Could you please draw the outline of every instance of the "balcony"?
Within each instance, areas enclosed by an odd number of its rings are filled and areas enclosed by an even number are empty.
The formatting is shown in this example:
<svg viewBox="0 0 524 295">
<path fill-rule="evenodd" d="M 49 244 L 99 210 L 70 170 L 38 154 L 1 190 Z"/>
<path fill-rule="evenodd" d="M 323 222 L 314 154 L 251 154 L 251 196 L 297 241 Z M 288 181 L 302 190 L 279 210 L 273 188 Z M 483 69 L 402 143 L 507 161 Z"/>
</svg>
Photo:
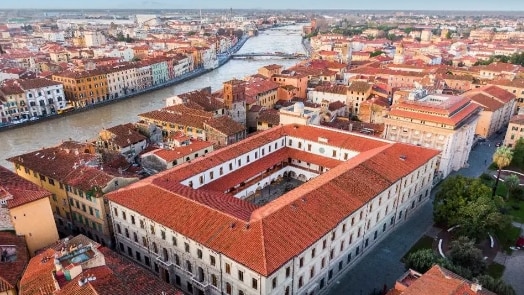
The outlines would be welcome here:
<svg viewBox="0 0 524 295">
<path fill-rule="evenodd" d="M 194 284 L 199 288 L 204 290 L 210 286 L 211 285 L 207 282 L 203 281 L 202 282 L 195 276 L 194 275 L 191 279 Z"/>
<path fill-rule="evenodd" d="M 166 261 L 161 257 L 157 257 L 156 260 L 158 263 L 166 267 L 167 268 L 168 268 L 174 264 L 172 262 L 168 260 Z"/>
<path fill-rule="evenodd" d="M 175 264 L 172 264 L 175 268 L 177 270 L 181 273 L 189 277 L 193 277 L 193 273 L 190 272 L 183 268 L 179 265 Z"/>
</svg>

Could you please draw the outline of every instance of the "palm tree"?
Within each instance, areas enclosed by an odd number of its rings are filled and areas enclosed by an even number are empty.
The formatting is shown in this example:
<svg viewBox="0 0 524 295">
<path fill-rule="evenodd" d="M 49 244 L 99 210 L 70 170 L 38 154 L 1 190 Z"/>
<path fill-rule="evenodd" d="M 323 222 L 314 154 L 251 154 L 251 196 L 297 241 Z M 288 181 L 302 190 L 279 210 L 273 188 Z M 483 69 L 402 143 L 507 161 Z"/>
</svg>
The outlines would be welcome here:
<svg viewBox="0 0 524 295">
<path fill-rule="evenodd" d="M 513 153 L 511 149 L 505 146 L 500 146 L 502 147 L 498 147 L 493 156 L 493 161 L 496 165 L 498 168 L 497 176 L 495 184 L 493 188 L 493 191 L 492 196 L 495 196 L 497 187 L 499 182 L 501 170 L 505 167 L 509 165 L 512 161 Z"/>
</svg>

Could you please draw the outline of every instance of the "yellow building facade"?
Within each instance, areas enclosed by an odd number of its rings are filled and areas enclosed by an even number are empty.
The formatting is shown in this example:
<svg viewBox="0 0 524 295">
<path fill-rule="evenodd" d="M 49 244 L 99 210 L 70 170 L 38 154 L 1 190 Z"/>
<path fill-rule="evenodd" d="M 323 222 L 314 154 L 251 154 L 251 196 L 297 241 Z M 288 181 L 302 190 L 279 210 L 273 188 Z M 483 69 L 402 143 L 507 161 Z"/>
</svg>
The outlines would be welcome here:
<svg viewBox="0 0 524 295">
<path fill-rule="evenodd" d="M 59 238 L 50 203 L 51 193 L 31 183 L 5 168 L 0 166 L 0 202 L 2 206 L 1 210 L 7 210 L 9 215 L 10 223 L 17 236 L 24 236 L 26 241 L 28 250 L 31 256 L 34 256 L 36 251 L 46 247 L 56 242 Z M 5 224 L 1 227 L 7 228 Z"/>
<path fill-rule="evenodd" d="M 64 92 L 67 100 L 72 103 L 73 106 L 79 108 L 109 99 L 108 92 L 107 74 L 102 70 L 97 69 L 86 71 L 87 70 L 77 71 L 69 70 L 56 74 L 52 76 L 53 81 L 59 82 L 64 85 Z"/>
</svg>

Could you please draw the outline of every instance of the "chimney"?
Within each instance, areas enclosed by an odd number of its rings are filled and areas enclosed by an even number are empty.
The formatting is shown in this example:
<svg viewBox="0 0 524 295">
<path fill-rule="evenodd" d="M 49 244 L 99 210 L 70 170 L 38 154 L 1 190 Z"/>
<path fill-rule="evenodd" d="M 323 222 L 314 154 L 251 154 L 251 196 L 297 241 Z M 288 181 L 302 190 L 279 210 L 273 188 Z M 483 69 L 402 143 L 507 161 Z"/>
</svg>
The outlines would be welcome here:
<svg viewBox="0 0 524 295">
<path fill-rule="evenodd" d="M 471 286 L 471 290 L 476 293 L 480 293 L 478 292 L 482 290 L 482 286 L 479 283 L 475 282 L 476 283 L 472 283 Z"/>
</svg>

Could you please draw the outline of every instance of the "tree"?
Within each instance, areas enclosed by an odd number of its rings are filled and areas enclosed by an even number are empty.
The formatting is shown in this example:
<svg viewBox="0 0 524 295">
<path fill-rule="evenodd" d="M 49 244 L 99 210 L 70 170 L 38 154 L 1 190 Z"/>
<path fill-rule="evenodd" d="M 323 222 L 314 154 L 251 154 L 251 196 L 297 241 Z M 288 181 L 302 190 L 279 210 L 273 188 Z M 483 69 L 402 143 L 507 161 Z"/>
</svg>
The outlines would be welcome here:
<svg viewBox="0 0 524 295">
<path fill-rule="evenodd" d="M 438 262 L 439 258 L 432 249 L 422 249 L 409 254 L 406 258 L 405 263 L 406 268 L 415 270 L 421 273 L 425 273 L 427 271 L 434 265 Z"/>
<path fill-rule="evenodd" d="M 371 53 L 370 52 L 370 56 L 371 58 L 377 56 L 384 54 L 385 54 L 385 52 L 381 50 L 377 50 L 375 51 Z"/>
<path fill-rule="evenodd" d="M 513 288 L 509 285 L 505 284 L 502 280 L 498 279 L 494 279 L 494 278 L 488 275 L 482 275 L 477 277 L 477 279 L 479 283 L 482 287 L 487 289 L 499 295 L 516 295 L 516 293 Z"/>
<path fill-rule="evenodd" d="M 513 155 L 511 165 L 519 167 L 519 168 L 524 170 L 524 138 L 519 138 L 517 141 L 513 150 Z"/>
<path fill-rule="evenodd" d="M 506 201 L 509 197 L 510 193 L 512 194 L 516 191 L 520 184 L 520 180 L 518 176 L 514 174 L 512 174 L 505 178 L 505 183 L 508 190 L 508 192 L 506 196 Z"/>
<path fill-rule="evenodd" d="M 474 200 L 470 201 L 459 209 L 456 217 L 457 223 L 461 226 L 456 230 L 460 233 L 474 240 L 485 238 L 487 233 L 502 229 L 509 225 L 509 221 L 508 217 L 501 213 L 500 210 L 504 203 L 501 197 L 498 196 L 494 198 L 490 196 L 488 195 L 481 196 Z"/>
<path fill-rule="evenodd" d="M 442 183 L 440 189 L 435 196 L 434 205 L 434 219 L 436 223 L 444 224 L 448 226 L 452 226 L 457 225 L 459 220 L 457 219 L 459 211 L 464 206 L 475 198 L 482 196 L 490 196 L 490 188 L 482 183 L 480 180 L 468 178 L 460 175 L 449 177 Z"/>
<path fill-rule="evenodd" d="M 511 150 L 507 147 L 503 146 L 499 147 L 498 147 L 493 156 L 493 161 L 496 165 L 498 168 L 497 176 L 495 184 L 493 188 L 492 196 L 495 196 L 497 187 L 500 179 L 500 175 L 502 168 L 506 167 L 507 166 L 511 163 L 513 154 Z"/>
<path fill-rule="evenodd" d="M 457 230 L 463 235 L 467 236 L 472 239 L 476 239 L 484 237 L 487 233 L 505 227 L 509 222 L 507 216 L 503 215 L 500 211 L 504 206 L 504 201 L 501 197 L 495 198 L 491 197 L 491 188 L 478 179 L 467 178 L 462 176 L 454 176 L 447 179 L 441 184 L 441 188 L 435 196 L 433 213 L 435 222 L 449 226 L 461 225 Z"/>
<path fill-rule="evenodd" d="M 449 252 L 449 260 L 455 265 L 459 266 L 464 267 L 470 270 L 473 276 L 477 276 L 484 273 L 487 267 L 486 263 L 483 258 L 482 251 L 475 247 L 474 240 L 462 236 L 457 239 L 451 242 L 451 248 Z"/>
</svg>

